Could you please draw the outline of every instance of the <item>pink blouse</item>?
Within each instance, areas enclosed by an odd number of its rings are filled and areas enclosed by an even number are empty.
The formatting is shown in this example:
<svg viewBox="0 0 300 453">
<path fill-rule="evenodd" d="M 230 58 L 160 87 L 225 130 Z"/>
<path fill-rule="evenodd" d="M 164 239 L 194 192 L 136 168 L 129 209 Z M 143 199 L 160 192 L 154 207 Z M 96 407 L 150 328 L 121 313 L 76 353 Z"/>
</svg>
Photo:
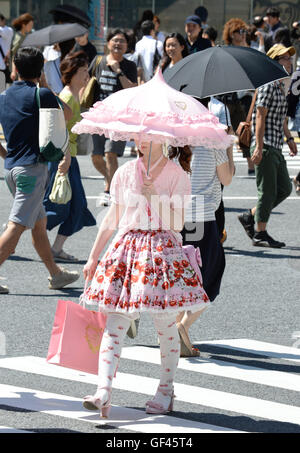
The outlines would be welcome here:
<svg viewBox="0 0 300 453">
<path fill-rule="evenodd" d="M 170 230 L 170 227 L 162 224 L 161 220 L 155 212 L 151 213 L 148 202 L 145 197 L 141 194 L 141 183 L 142 179 L 141 172 L 143 165 L 139 158 L 130 161 L 118 168 L 112 179 L 110 191 L 112 202 L 122 206 L 125 209 L 119 223 L 119 229 L 117 235 L 123 235 L 131 230 L 155 230 L 160 228 Z M 181 167 L 171 160 L 168 160 L 161 172 L 155 179 L 153 183 L 158 196 L 165 206 L 186 208 L 190 201 L 191 189 L 191 185 L 189 176 Z M 171 231 L 181 243 L 181 234 Z"/>
</svg>

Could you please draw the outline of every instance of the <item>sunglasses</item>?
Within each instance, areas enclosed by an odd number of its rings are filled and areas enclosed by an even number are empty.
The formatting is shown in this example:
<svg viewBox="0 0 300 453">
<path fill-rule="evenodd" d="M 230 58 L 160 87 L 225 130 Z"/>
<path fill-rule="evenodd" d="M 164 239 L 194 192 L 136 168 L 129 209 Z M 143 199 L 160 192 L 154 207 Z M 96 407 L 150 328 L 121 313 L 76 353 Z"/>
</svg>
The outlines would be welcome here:
<svg viewBox="0 0 300 453">
<path fill-rule="evenodd" d="M 247 30 L 242 28 L 241 29 L 235 30 L 234 33 L 245 34 L 247 33 Z"/>
</svg>

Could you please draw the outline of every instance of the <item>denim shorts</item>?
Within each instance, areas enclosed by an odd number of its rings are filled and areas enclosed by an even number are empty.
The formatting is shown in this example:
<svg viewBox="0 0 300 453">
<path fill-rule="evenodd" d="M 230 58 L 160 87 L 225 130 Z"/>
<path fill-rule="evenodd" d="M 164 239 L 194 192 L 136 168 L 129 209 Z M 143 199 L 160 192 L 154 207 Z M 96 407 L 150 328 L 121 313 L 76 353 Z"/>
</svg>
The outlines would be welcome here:
<svg viewBox="0 0 300 453">
<path fill-rule="evenodd" d="M 46 164 L 42 163 L 38 163 L 32 165 L 15 167 L 9 170 L 7 169 L 4 170 L 5 180 L 10 191 L 15 199 L 9 217 L 9 221 L 22 225 L 30 229 L 34 227 L 36 222 L 47 216 L 43 204 L 43 200 L 47 185 L 48 179 L 48 169 Z"/>
</svg>

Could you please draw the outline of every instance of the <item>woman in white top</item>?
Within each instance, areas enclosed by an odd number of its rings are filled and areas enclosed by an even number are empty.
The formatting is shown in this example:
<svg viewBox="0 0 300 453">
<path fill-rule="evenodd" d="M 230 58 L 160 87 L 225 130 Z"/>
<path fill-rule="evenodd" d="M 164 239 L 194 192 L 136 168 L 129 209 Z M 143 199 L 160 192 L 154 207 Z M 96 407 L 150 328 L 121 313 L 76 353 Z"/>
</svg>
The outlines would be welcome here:
<svg viewBox="0 0 300 453">
<path fill-rule="evenodd" d="M 179 33 L 172 33 L 167 36 L 164 42 L 163 51 L 164 49 L 164 55 L 161 62 L 161 66 L 162 72 L 171 67 L 183 58 L 189 54 L 186 42 L 183 36 Z"/>
<path fill-rule="evenodd" d="M 216 214 L 222 198 L 221 183 L 225 186 L 230 184 L 234 173 L 232 147 L 219 151 L 202 147 L 195 147 L 192 149 L 193 155 L 191 165 L 192 204 L 188 212 L 184 228 L 181 233 L 183 237 L 183 245 L 190 244 L 200 248 L 202 263 L 203 286 L 211 302 L 216 298 L 219 293 L 222 278 L 225 267 L 225 256 L 216 219 Z M 187 311 L 177 316 L 177 326 L 181 343 L 181 356 L 199 356 L 199 351 L 193 347 L 188 334 L 190 326 L 198 319 L 203 310 L 193 313 Z M 208 109 L 219 118 L 220 122 L 224 122 L 226 115 L 225 106 L 215 98 L 211 98 Z M 227 115 L 229 119 L 229 111 Z"/>
</svg>

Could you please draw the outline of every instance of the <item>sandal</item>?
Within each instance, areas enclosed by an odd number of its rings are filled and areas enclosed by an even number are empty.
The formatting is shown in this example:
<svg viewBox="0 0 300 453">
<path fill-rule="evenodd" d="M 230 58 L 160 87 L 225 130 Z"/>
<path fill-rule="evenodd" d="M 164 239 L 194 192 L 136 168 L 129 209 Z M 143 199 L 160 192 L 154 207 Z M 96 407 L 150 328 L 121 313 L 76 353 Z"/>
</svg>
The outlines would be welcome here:
<svg viewBox="0 0 300 453">
<path fill-rule="evenodd" d="M 158 396 L 158 393 L 155 395 L 153 399 L 146 402 L 146 414 L 164 415 L 168 413 L 173 411 L 174 402 L 175 394 L 174 396 L 174 391 L 173 389 L 170 393 L 166 392 L 166 393 L 159 390 L 157 392 L 161 392 L 163 396 L 168 397 L 171 399 L 169 401 L 167 400 L 165 405 L 160 402 L 158 398 L 158 402 L 156 396 Z"/>
<path fill-rule="evenodd" d="M 299 182 L 296 176 L 294 179 L 293 177 L 293 181 L 294 187 L 295 187 L 296 195 L 300 196 L 300 180 Z"/>
<path fill-rule="evenodd" d="M 105 389 L 109 391 L 109 393 L 108 400 L 103 404 L 100 397 L 97 396 L 97 394 L 92 396 L 93 395 L 89 395 L 85 397 L 84 396 L 83 407 L 86 409 L 91 411 L 95 411 L 99 410 L 102 418 L 108 418 L 111 407 L 111 389 L 105 388 Z"/>
<path fill-rule="evenodd" d="M 180 344 L 181 348 L 180 353 L 180 357 L 196 357 L 200 356 L 200 353 L 198 349 L 194 348 L 190 341 L 187 333 L 184 327 L 181 323 L 177 323 L 177 327 L 180 339 Z"/>
<path fill-rule="evenodd" d="M 78 259 L 72 255 L 69 254 L 62 250 L 59 252 L 55 252 L 52 250 L 53 257 L 55 262 L 69 263 L 73 263 L 78 262 Z"/>
</svg>

